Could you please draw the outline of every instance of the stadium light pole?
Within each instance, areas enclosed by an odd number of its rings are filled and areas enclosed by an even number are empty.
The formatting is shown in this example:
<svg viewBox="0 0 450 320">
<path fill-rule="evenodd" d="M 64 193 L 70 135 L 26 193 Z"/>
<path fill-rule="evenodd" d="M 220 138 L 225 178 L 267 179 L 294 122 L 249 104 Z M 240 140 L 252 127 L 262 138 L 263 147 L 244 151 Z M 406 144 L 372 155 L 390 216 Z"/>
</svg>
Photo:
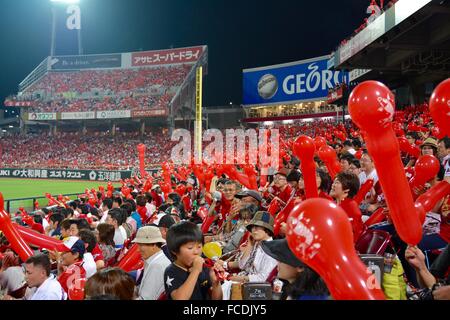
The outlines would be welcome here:
<svg viewBox="0 0 450 320">
<path fill-rule="evenodd" d="M 56 47 L 56 7 L 54 7 L 58 4 L 77 4 L 81 1 L 79 0 L 50 0 L 50 1 L 52 5 L 52 26 L 51 45 L 51 49 L 50 56 L 54 56 L 55 55 Z M 81 28 L 77 30 L 78 46 L 79 55 L 83 54 L 83 51 L 81 37 Z"/>
</svg>

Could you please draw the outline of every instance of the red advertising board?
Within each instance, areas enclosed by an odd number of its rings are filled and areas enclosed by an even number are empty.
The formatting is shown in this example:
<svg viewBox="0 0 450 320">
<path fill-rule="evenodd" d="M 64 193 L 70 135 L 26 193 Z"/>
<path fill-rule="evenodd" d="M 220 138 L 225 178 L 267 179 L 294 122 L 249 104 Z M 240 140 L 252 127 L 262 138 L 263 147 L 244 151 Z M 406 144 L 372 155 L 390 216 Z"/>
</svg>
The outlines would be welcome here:
<svg viewBox="0 0 450 320">
<path fill-rule="evenodd" d="M 158 65 L 196 62 L 201 56 L 203 52 L 203 47 L 199 46 L 198 47 L 194 47 L 153 51 L 140 52 L 132 53 L 132 66 L 138 67 L 143 66 Z"/>
<path fill-rule="evenodd" d="M 342 98 L 343 96 L 343 90 L 342 86 L 334 90 L 333 90 L 328 93 L 327 102 L 328 103 L 332 103 Z"/>
<path fill-rule="evenodd" d="M 30 101 L 23 101 L 9 100 L 5 100 L 4 105 L 8 107 L 30 107 L 32 106 L 32 102 Z"/>
</svg>

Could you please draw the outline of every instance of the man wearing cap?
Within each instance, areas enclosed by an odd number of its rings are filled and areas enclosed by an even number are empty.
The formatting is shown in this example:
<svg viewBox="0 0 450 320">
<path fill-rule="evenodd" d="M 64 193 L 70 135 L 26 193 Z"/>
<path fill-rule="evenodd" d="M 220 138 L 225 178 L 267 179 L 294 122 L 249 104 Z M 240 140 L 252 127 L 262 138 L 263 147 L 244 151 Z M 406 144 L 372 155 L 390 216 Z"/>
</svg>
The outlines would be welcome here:
<svg viewBox="0 0 450 320">
<path fill-rule="evenodd" d="M 140 300 L 157 300 L 164 292 L 164 274 L 165 270 L 171 263 L 164 253 L 161 249 L 162 245 L 166 243 L 165 239 L 163 239 L 159 228 L 154 226 L 146 226 L 139 229 L 135 238 L 132 242 L 138 245 L 140 254 L 145 262 L 142 278 L 139 288 L 138 295 Z"/>
<path fill-rule="evenodd" d="M 253 204 L 257 206 L 259 209 L 261 206 L 262 197 L 261 195 L 258 191 L 252 190 L 247 190 L 239 192 L 235 196 L 235 198 L 241 199 L 240 206 L 242 208 L 247 205 L 249 204 Z"/>
<path fill-rule="evenodd" d="M 86 271 L 83 266 L 83 259 L 85 251 L 85 243 L 81 240 L 77 240 L 69 247 L 71 251 L 60 253 L 56 252 L 54 253 L 57 259 L 58 265 L 58 280 L 65 292 L 68 293 L 68 289 L 73 283 L 77 279 L 86 278 Z"/>
</svg>

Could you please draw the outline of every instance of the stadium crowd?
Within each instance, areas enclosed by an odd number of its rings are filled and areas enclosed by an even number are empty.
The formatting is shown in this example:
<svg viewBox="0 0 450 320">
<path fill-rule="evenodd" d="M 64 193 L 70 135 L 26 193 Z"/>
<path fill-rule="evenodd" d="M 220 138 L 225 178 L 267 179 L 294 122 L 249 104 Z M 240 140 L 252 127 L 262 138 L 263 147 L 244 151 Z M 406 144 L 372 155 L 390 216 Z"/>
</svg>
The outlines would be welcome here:
<svg viewBox="0 0 450 320">
<path fill-rule="evenodd" d="M 416 246 L 409 246 L 397 236 L 379 181 L 373 158 L 367 151 L 364 138 L 351 122 L 336 124 L 331 121 L 324 121 L 319 124 L 313 123 L 281 127 L 282 160 L 277 170 L 265 178 L 247 167 L 192 165 L 180 168 L 162 161 L 162 170 L 155 175 L 124 180 L 122 188 L 87 192 L 76 200 L 67 203 L 53 200 L 50 207 L 34 212 L 32 220 L 27 213 L 18 212 L 15 219 L 19 224 L 30 227 L 37 232 L 63 241 L 64 247 L 55 242 L 53 250 L 38 252 L 53 242 L 44 237 L 31 243 L 35 252 L 24 261 L 20 261 L 20 252 L 14 252 L 10 239 L 2 238 L 0 284 L 5 293 L 3 299 L 59 300 L 68 299 L 131 299 L 170 300 L 243 299 L 241 288 L 252 283 L 266 282 L 273 286 L 273 298 L 303 300 L 331 299 L 331 288 L 319 274 L 298 259 L 287 244 L 287 223 L 284 210 L 291 204 L 305 201 L 305 182 L 300 161 L 293 152 L 292 143 L 301 134 L 322 138 L 335 150 L 339 160 L 339 171 L 334 173 L 318 156 L 314 160 L 318 197 L 334 202 L 346 212 L 352 229 L 355 249 L 359 254 L 376 253 L 384 257 L 385 265 L 380 279 L 384 296 L 388 299 L 402 300 L 409 299 L 450 299 L 449 281 L 450 201 L 449 194 L 437 201 L 427 215 L 423 228 L 422 241 Z M 442 181 L 450 181 L 450 138 L 438 136 L 424 104 L 396 112 L 394 129 L 399 138 L 405 137 L 418 154 L 401 152 L 404 167 L 412 169 L 421 156 L 432 155 L 438 160 L 439 170 L 423 184 L 411 189 L 415 199 Z M 122 145 L 114 142 L 97 151 L 93 145 L 103 138 L 61 137 L 48 143 L 47 148 L 62 149 L 57 143 L 71 142 L 63 148 L 84 158 L 90 153 L 96 159 L 112 161 L 107 156 L 118 154 L 118 159 L 133 159 L 136 147 L 128 137 L 123 141 L 130 146 L 122 150 Z M 259 185 L 248 187 L 251 175 L 259 179 Z M 164 137 L 158 144 L 166 148 Z M 406 170 L 406 174 L 414 174 L 414 170 Z M 18 158 L 30 155 L 18 153 Z M 353 271 L 347 269 L 342 276 Z M 25 265 L 26 275 L 20 266 Z"/>
<path fill-rule="evenodd" d="M 78 112 L 112 110 L 147 110 L 151 108 L 166 108 L 174 94 L 173 88 L 181 85 L 191 68 L 188 64 L 177 66 L 146 68 L 103 70 L 89 70 L 73 72 L 49 72 L 42 78 L 22 92 L 22 97 L 27 97 L 33 99 L 33 107 L 26 109 L 30 112 Z"/>
</svg>

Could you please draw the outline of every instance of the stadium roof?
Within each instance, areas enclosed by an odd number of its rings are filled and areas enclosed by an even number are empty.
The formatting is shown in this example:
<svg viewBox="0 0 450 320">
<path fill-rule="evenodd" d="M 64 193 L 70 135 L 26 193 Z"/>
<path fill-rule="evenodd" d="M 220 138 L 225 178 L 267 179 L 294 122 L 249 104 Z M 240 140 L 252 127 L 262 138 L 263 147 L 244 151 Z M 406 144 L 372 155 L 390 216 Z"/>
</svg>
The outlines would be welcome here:
<svg viewBox="0 0 450 320">
<path fill-rule="evenodd" d="M 448 0 L 400 0 L 348 42 L 340 46 L 334 54 L 334 64 L 336 69 L 369 69 L 373 70 L 365 77 L 375 78 L 382 77 L 386 82 L 407 81 L 417 84 L 442 80 L 450 75 L 450 4 Z"/>
</svg>

